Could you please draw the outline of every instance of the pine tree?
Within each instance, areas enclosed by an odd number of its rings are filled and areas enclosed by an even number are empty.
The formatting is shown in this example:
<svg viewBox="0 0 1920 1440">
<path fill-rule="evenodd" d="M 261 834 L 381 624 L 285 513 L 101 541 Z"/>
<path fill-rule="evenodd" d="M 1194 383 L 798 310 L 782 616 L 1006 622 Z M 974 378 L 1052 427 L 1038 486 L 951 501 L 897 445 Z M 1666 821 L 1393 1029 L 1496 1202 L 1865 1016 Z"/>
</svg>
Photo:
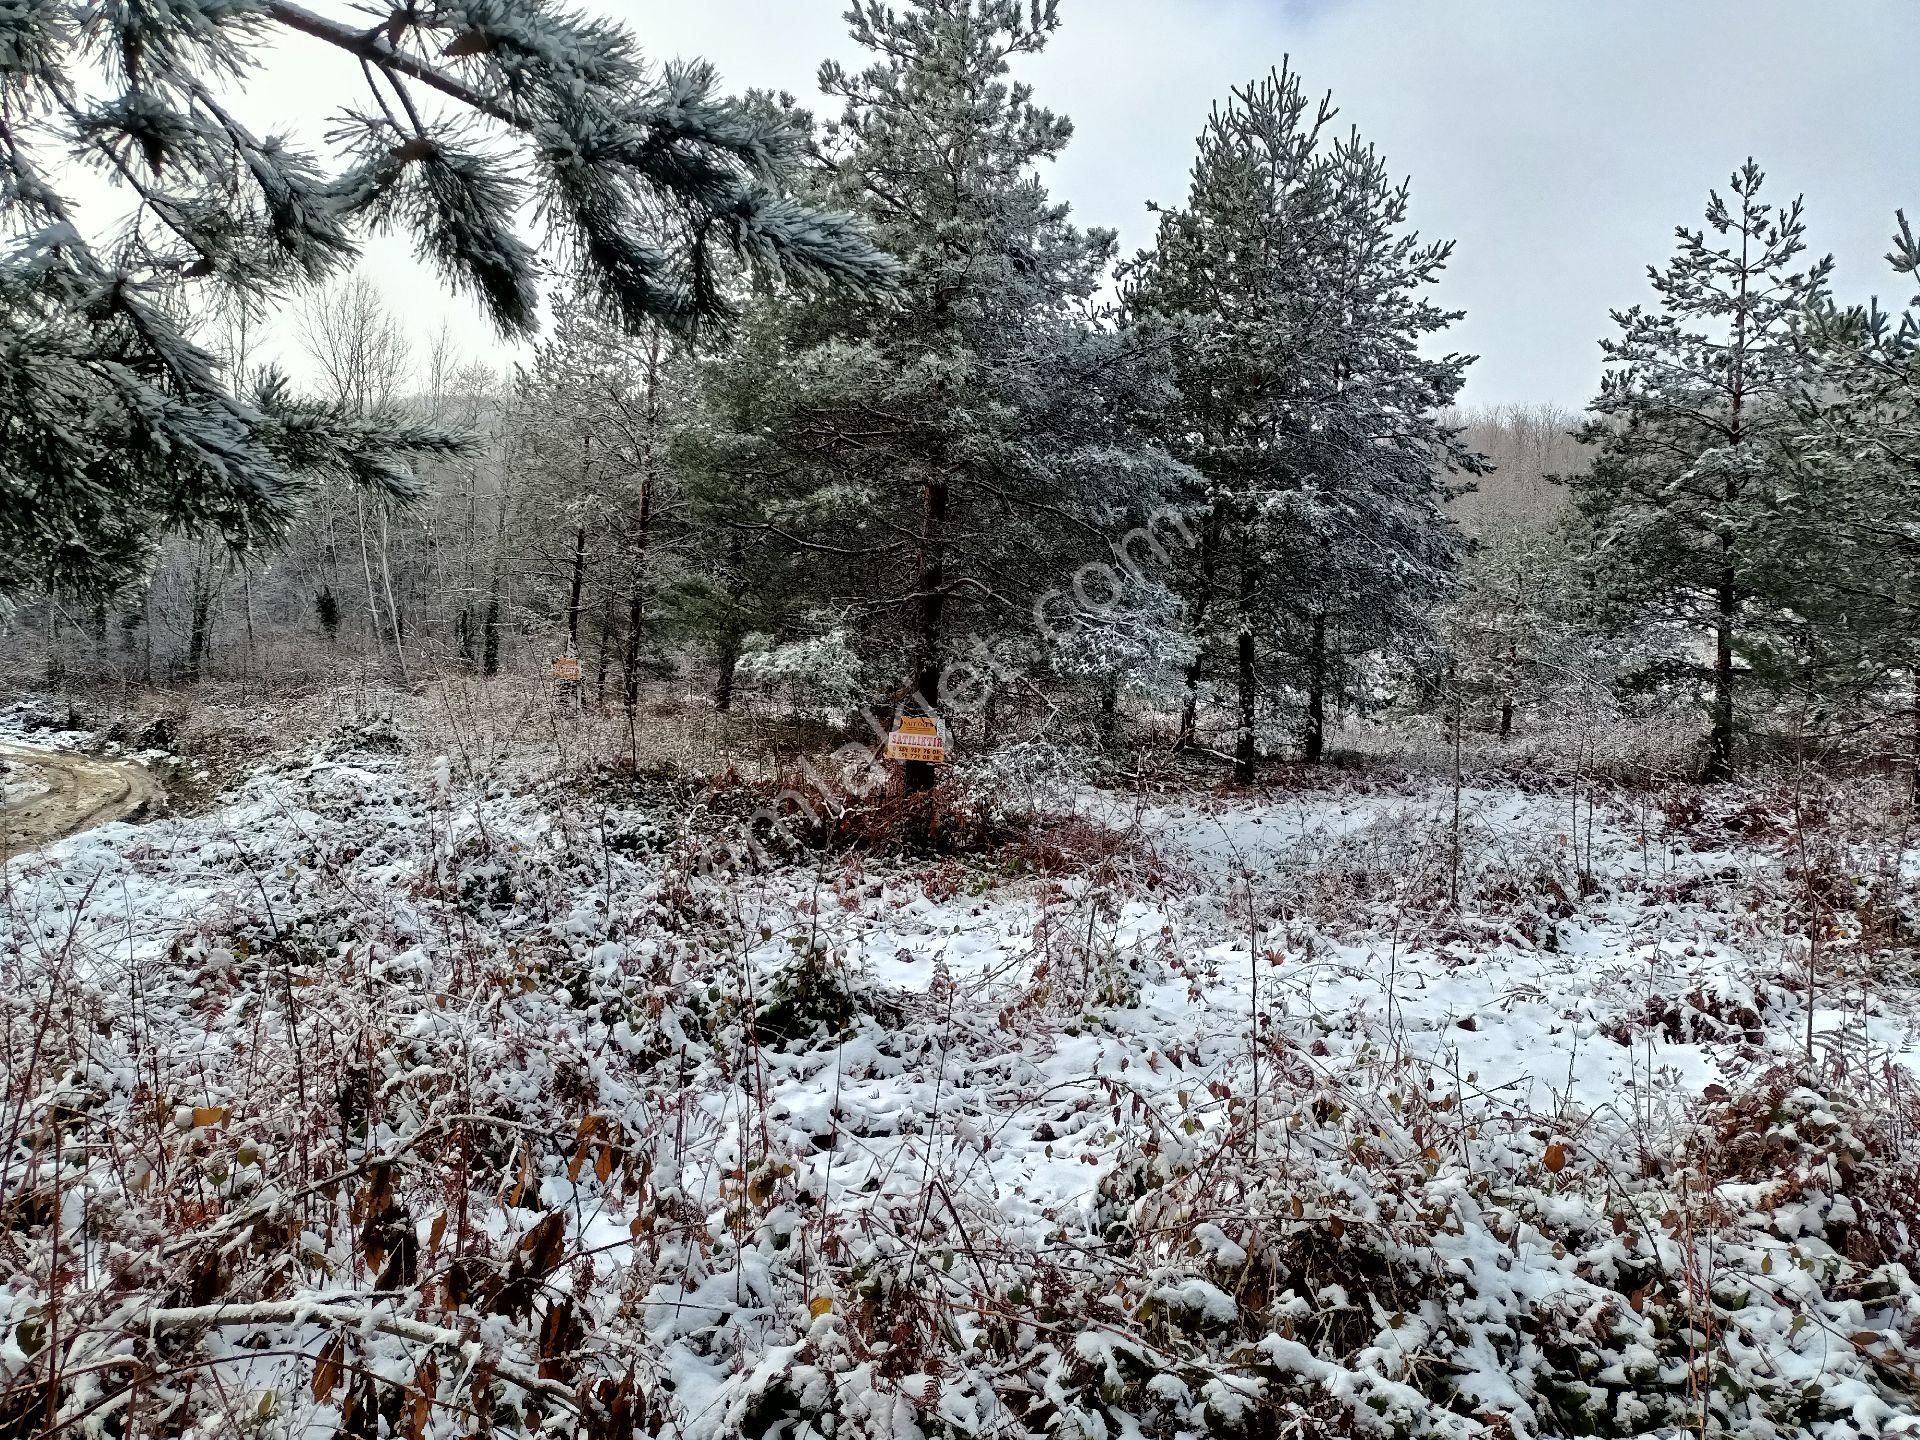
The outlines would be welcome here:
<svg viewBox="0 0 1920 1440">
<path fill-rule="evenodd" d="M 1437 624 L 1441 639 L 1426 665 L 1426 688 L 1441 695 L 1447 708 L 1461 707 L 1466 724 L 1506 740 L 1520 731 L 1529 717 L 1574 706 L 1592 707 L 1620 667 L 1616 649 L 1596 624 L 1588 606 L 1581 546 L 1570 526 L 1505 517 L 1481 529 L 1474 537 L 1457 585 Z"/>
<path fill-rule="evenodd" d="M 720 713 L 733 710 L 737 669 L 750 636 L 792 636 L 823 586 L 808 583 L 809 572 L 836 558 L 789 542 L 789 525 L 806 525 L 806 515 L 794 512 L 776 478 L 785 468 L 767 437 L 788 415 L 786 390 L 778 382 L 789 373 L 785 308 L 763 302 L 749 305 L 724 350 L 700 368 L 688 402 L 675 416 L 669 434 L 669 466 L 686 509 L 687 563 L 664 600 L 677 628 L 710 649 L 715 668 L 713 703 Z"/>
<path fill-rule="evenodd" d="M 1733 774 L 1737 715 L 1737 656 L 1764 637 L 1770 613 L 1791 602 L 1776 583 L 1782 519 L 1776 500 L 1791 463 L 1786 444 L 1797 428 L 1793 403 L 1808 374 L 1801 322 L 1825 295 L 1831 257 L 1795 268 L 1806 247 L 1801 200 L 1777 207 L 1760 199 L 1764 175 L 1751 159 L 1730 179 L 1731 201 L 1711 192 L 1703 230 L 1677 229 L 1677 252 L 1665 268 L 1648 270 L 1658 306 L 1614 312 L 1619 335 L 1601 341 L 1608 370 L 1580 438 L 1595 447 L 1593 464 L 1575 485 L 1576 500 L 1596 528 L 1604 576 L 1622 615 L 1639 624 L 1671 622 L 1711 644 L 1709 730 L 1703 779 L 1724 780 Z"/>
<path fill-rule="evenodd" d="M 649 70 L 624 28 L 543 0 L 463 0 L 437 7 L 402 6 L 373 27 L 329 18 L 283 0 L 92 6 L 73 0 L 28 0 L 0 7 L 0 220 L 12 236 L 0 273 L 0 586 L 46 583 L 99 592 L 128 583 L 147 566 L 155 534 L 179 528 L 245 545 L 282 531 L 316 469 L 404 495 L 410 457 L 444 451 L 450 439 L 393 413 L 354 415 L 297 401 L 276 377 L 243 395 L 212 353 L 187 339 L 178 316 L 228 302 L 254 305 L 346 266 L 367 228 L 399 228 L 509 334 L 533 328 L 539 268 L 514 219 L 531 204 L 602 307 L 629 325 L 658 321 L 689 328 L 721 317 L 729 256 L 790 280 L 883 285 L 892 269 L 846 216 L 794 202 L 784 185 L 798 157 L 794 137 L 753 109 L 716 96 L 713 70 L 700 62 Z M 245 78 L 276 30 L 292 30 L 331 46 L 367 80 L 366 104 L 334 137 L 349 159 L 336 173 L 279 137 L 255 135 L 239 112 Z M 132 221 L 109 245 L 94 241 L 49 169 L 71 152 L 97 167 L 138 204 Z"/>
<path fill-rule="evenodd" d="M 1224 674 L 1234 691 L 1236 775 L 1253 777 L 1261 702 L 1285 676 L 1304 696 L 1303 752 L 1320 759 L 1340 631 L 1354 650 L 1372 649 L 1409 625 L 1447 581 L 1457 546 L 1440 508 L 1446 470 L 1478 465 L 1437 415 L 1458 393 L 1467 361 L 1462 357 L 1422 358 L 1417 344 L 1457 318 L 1423 297 L 1451 251 L 1404 231 L 1408 189 L 1390 184 L 1378 155 L 1356 137 L 1330 143 L 1331 101 L 1309 102 L 1295 73 L 1285 69 L 1233 93 L 1201 135 L 1185 207 L 1163 213 L 1155 248 L 1130 267 L 1128 301 L 1140 324 L 1163 331 L 1178 363 L 1183 446 L 1177 452 L 1201 479 L 1188 497 L 1201 514 L 1198 541 L 1179 579 L 1195 644 L 1180 742 L 1194 743 L 1201 681 Z"/>
<path fill-rule="evenodd" d="M 1842 713 L 1871 725 L 1889 694 L 1905 692 L 1908 713 L 1904 746 L 1920 797 L 1920 621 L 1920 499 L 1920 294 L 1896 317 L 1874 303 L 1841 309 L 1828 303 L 1817 307 L 1808 327 L 1815 362 L 1811 380 L 1800 396 L 1792 470 L 1775 498 L 1781 520 L 1768 559 L 1793 599 L 1785 640 L 1797 678 L 1829 705 L 1846 700 Z M 1920 241 L 1901 212 L 1889 261 L 1901 277 L 1920 273 Z"/>
<path fill-rule="evenodd" d="M 1334 639 L 1348 656 L 1366 656 L 1413 642 L 1427 624 L 1434 605 L 1452 590 L 1461 539 L 1441 505 L 1453 492 L 1448 475 L 1482 473 L 1485 464 L 1442 417 L 1458 396 L 1470 358 L 1454 353 L 1425 357 L 1419 346 L 1462 317 L 1435 304 L 1427 294 L 1451 256 L 1452 242 L 1425 242 L 1405 228 L 1410 202 L 1409 183 L 1393 181 L 1378 151 L 1351 132 L 1333 151 L 1336 256 L 1332 275 L 1333 321 L 1322 326 L 1302 379 L 1303 411 L 1313 419 L 1297 444 L 1308 500 L 1298 510 L 1308 541 L 1295 545 L 1293 629 L 1305 639 L 1295 661 L 1306 703 L 1301 755 L 1311 764 L 1323 758 L 1328 701 L 1353 698 L 1342 680 Z"/>
<path fill-rule="evenodd" d="M 730 478 L 703 488 L 737 497 L 731 525 L 744 535 L 773 536 L 807 560 L 799 579 L 817 603 L 789 608 L 803 616 L 830 599 L 852 616 L 861 652 L 903 703 L 951 708 L 942 685 L 964 655 L 971 683 L 998 642 L 1031 629 L 1033 601 L 1087 557 L 1105 554 L 1101 517 L 1150 493 L 1168 467 L 1126 424 L 1130 395 L 1141 383 L 1131 339 L 1110 322 L 1097 295 L 1115 249 L 1111 232 L 1078 229 L 1034 173 L 1069 141 L 1070 122 L 1035 104 L 1029 86 L 1008 79 L 1012 62 L 1040 51 L 1057 25 L 1056 4 L 996 0 L 916 0 L 898 10 L 861 2 L 848 11 L 854 38 L 878 57 L 858 73 L 825 64 L 820 85 L 844 107 L 822 136 L 822 192 L 863 216 L 903 268 L 899 287 L 883 306 L 832 300 L 782 308 L 706 374 L 703 455 Z M 910 767 L 909 784 L 930 784 L 930 772 Z"/>
</svg>

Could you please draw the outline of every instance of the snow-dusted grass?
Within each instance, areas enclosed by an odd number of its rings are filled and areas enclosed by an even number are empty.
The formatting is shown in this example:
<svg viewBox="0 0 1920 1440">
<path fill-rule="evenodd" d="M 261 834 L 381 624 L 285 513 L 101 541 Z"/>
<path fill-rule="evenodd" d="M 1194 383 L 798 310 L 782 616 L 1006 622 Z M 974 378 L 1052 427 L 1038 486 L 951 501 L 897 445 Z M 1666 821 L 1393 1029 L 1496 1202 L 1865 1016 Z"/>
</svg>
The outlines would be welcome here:
<svg viewBox="0 0 1920 1440">
<path fill-rule="evenodd" d="M 1919 1192 L 1905 850 L 1895 809 L 1865 788 L 1761 791 L 1713 801 L 1471 784 L 1342 776 L 1257 795 L 1072 796 L 1084 820 L 1047 842 L 926 860 L 805 850 L 775 864 L 746 845 L 724 792 L 429 754 L 382 726 L 257 775 L 209 814 L 98 830 L 8 865 L 0 937 L 5 1225 L 0 1227 L 0 1429 L 202 1434 L 473 1433 L 844 1435 L 1883 1434 L 1913 1431 L 1920 1300 L 1907 1273 Z"/>
</svg>

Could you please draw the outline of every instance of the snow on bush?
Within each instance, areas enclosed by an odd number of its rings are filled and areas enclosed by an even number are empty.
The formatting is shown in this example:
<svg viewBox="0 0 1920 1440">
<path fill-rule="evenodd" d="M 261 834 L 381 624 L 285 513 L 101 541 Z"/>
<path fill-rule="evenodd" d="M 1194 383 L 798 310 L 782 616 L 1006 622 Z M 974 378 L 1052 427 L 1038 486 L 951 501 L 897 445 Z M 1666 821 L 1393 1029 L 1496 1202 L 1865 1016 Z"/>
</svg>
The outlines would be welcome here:
<svg viewBox="0 0 1920 1440">
<path fill-rule="evenodd" d="M 983 818 L 995 824 L 1024 820 L 1058 811 L 1063 800 L 1082 784 L 1089 764 L 1086 754 L 1044 739 L 1030 739 L 980 754 L 965 754 L 953 770 L 960 797 Z"/>
<path fill-rule="evenodd" d="M 388 748 L 383 744 L 260 775 L 213 816 L 99 830 L 8 868 L 0 988 L 4 1062 L 0 1433 L 805 1436 L 1878 1435 L 1914 1432 L 1920 1295 L 1912 1281 L 1919 1105 L 1898 1062 L 1906 1004 L 1855 910 L 1827 904 L 1812 1064 L 1794 946 L 1804 938 L 1805 846 L 1779 827 L 1731 841 L 1668 825 L 1642 843 L 1625 808 L 1609 809 L 1581 863 L 1551 830 L 1562 797 L 1472 792 L 1458 827 L 1445 791 L 1363 786 L 1226 806 L 1168 801 L 1135 817 L 1144 839 L 1180 864 L 1027 875 L 823 851 L 771 870 L 714 818 L 625 801 L 611 785 L 469 788 Z M 828 976 L 841 1003 L 796 1022 L 795 975 Z M 1868 869 L 1852 832 L 1830 840 L 1831 866 Z M 1552 913 L 1543 927 L 1500 918 L 1530 904 Z"/>
<path fill-rule="evenodd" d="M 807 638 L 783 643 L 759 631 L 744 637 L 736 671 L 743 680 L 782 692 L 796 713 L 832 723 L 843 723 L 855 709 L 862 673 L 861 663 L 842 627 L 823 624 L 817 632 L 809 627 Z"/>
</svg>

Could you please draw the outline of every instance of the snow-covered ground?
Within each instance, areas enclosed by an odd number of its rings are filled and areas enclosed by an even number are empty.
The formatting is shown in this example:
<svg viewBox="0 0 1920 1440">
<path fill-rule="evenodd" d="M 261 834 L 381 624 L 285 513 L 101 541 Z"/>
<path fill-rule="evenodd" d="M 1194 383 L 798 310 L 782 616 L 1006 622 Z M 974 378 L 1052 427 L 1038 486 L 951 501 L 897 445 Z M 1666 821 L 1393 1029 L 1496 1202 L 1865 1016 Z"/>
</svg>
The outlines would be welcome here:
<svg viewBox="0 0 1920 1440">
<path fill-rule="evenodd" d="M 22 804 L 46 792 L 46 785 L 40 777 L 0 757 L 0 807 Z"/>
<path fill-rule="evenodd" d="M 1718 1427 L 1755 1435 L 1919 1433 L 1910 1346 L 1920 1349 L 1920 1294 L 1906 1275 L 1920 1159 L 1907 1148 L 1919 1047 L 1904 919 L 1910 877 L 1899 831 L 1790 794 L 1723 797 L 1696 816 L 1681 798 L 1342 777 L 1258 796 L 1080 794 L 1076 816 L 965 858 L 803 852 L 773 864 L 744 843 L 727 797 L 598 776 L 472 775 L 378 735 L 262 771 L 207 815 L 101 828 L 8 865 L 1 923 L 12 1222 L 0 1308 L 0 1369 L 23 1384 L 58 1344 L 68 1418 L 146 1407 L 163 1429 L 317 1434 L 386 1405 L 400 1433 L 470 1434 L 481 1401 L 502 1429 L 687 1435 L 1669 1434 Z M 197 1383 L 129 1384 L 137 1356 L 158 1374 L 198 1355 Z M 51 1284 L 55 1214 L 65 1272 Z"/>
</svg>

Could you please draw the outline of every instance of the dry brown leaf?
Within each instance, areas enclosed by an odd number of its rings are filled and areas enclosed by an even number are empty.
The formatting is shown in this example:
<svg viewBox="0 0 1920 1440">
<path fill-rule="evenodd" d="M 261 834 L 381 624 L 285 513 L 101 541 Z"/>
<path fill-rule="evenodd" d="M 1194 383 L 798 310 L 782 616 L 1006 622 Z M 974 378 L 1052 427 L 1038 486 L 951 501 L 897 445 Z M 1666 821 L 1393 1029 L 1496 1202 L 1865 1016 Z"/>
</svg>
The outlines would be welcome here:
<svg viewBox="0 0 1920 1440">
<path fill-rule="evenodd" d="M 317 1358 L 311 1383 L 311 1393 L 316 1401 L 324 1402 L 329 1399 L 340 1378 L 344 1353 L 344 1338 L 336 1332 L 323 1346 Z"/>
<path fill-rule="evenodd" d="M 517 1207 L 531 1181 L 532 1173 L 530 1147 L 522 1147 L 522 1161 L 517 1182 L 507 1203 L 511 1207 Z"/>
</svg>

